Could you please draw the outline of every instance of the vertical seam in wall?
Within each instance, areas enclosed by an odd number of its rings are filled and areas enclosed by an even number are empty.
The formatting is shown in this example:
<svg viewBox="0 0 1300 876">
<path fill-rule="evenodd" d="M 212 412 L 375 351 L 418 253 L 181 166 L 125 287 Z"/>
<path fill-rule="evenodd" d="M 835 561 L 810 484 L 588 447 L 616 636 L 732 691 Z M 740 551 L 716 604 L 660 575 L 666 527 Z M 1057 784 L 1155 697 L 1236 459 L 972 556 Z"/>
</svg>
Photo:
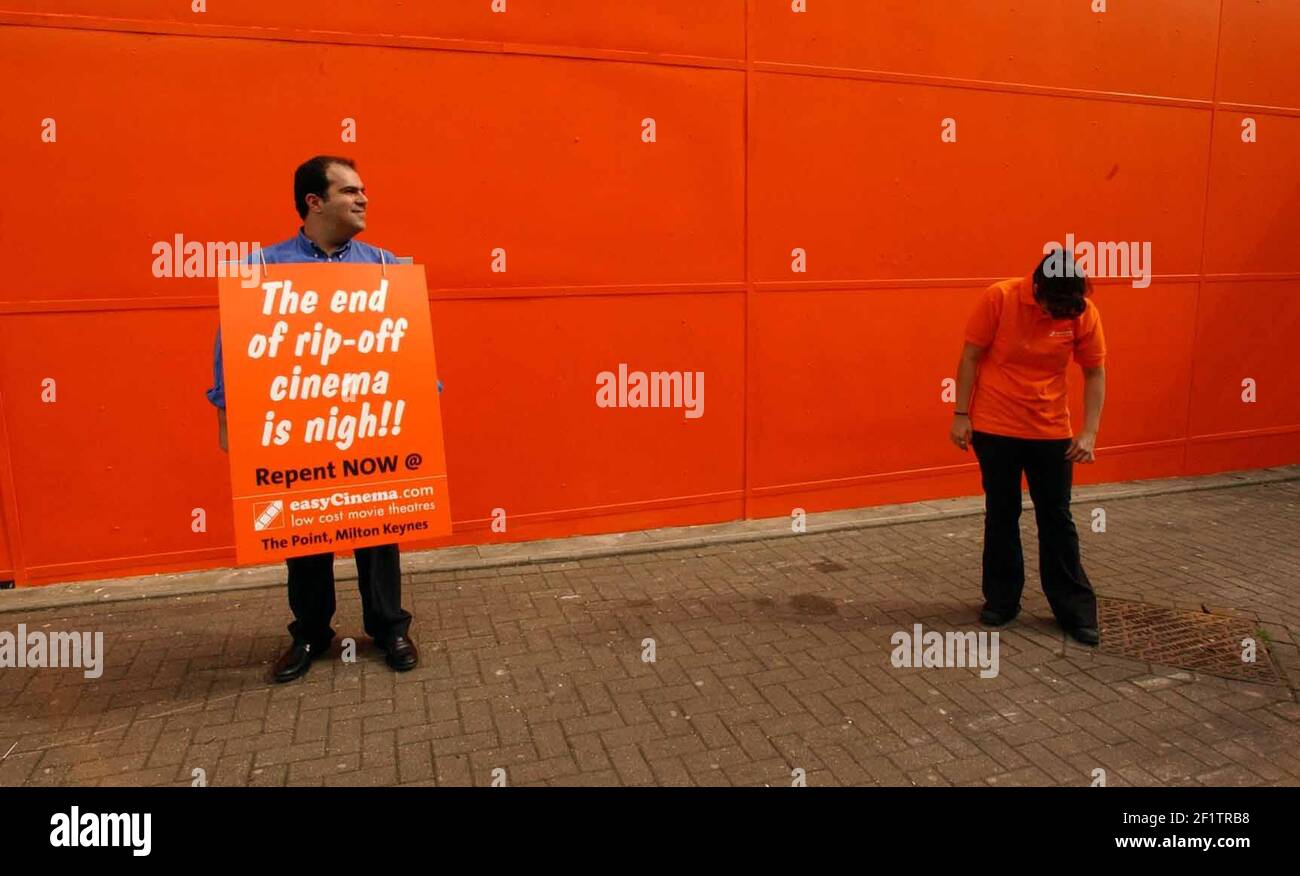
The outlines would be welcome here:
<svg viewBox="0 0 1300 876">
<path fill-rule="evenodd" d="M 1191 413 L 1195 386 L 1196 356 L 1199 338 L 1199 311 L 1206 284 L 1206 258 L 1211 191 L 1214 169 L 1214 138 L 1217 121 L 1219 70 L 1222 43 L 1222 32 L 1225 0 L 1219 0 L 1218 19 L 1216 31 L 1216 44 L 1209 115 L 1209 129 L 1205 188 L 1202 218 L 1202 231 L 1198 277 L 1193 312 L 1193 331 L 1188 357 L 1188 399 L 1185 411 L 1182 474 L 1187 475 L 1191 443 Z"/>
<path fill-rule="evenodd" d="M 750 339 L 752 306 L 754 293 L 752 272 L 750 264 L 749 221 L 750 134 L 749 119 L 752 64 L 750 53 L 750 8 L 753 0 L 744 0 L 743 27 L 745 58 L 742 116 L 743 234 L 742 247 L 745 290 L 742 347 L 743 352 L 742 411 L 742 511 L 744 520 L 751 518 L 750 448 L 751 432 L 749 427 L 751 398 L 750 382 L 752 378 L 750 363 L 751 349 Z"/>
<path fill-rule="evenodd" d="M 0 536 L 6 539 L 14 574 L 15 586 L 26 583 L 28 576 L 23 549 L 15 482 L 13 476 L 12 456 L 4 413 L 4 395 L 0 392 L 0 459 L 4 464 L 0 468 L 0 503 L 4 503 L 0 510 L 4 525 Z"/>
</svg>

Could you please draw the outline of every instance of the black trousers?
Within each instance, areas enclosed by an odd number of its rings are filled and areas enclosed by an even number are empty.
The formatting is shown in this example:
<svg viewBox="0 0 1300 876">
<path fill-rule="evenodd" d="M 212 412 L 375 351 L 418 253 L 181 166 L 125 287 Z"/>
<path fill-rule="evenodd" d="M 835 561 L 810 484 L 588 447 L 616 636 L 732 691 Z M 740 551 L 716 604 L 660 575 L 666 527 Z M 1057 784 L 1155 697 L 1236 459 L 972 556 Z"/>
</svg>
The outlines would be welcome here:
<svg viewBox="0 0 1300 876">
<path fill-rule="evenodd" d="M 1024 570 L 1019 523 L 1022 508 L 1021 473 L 1027 480 L 1037 522 L 1041 585 L 1056 618 L 1063 627 L 1097 626 L 1096 596 L 1080 561 L 1079 539 L 1070 508 L 1073 463 L 1064 457 L 1071 439 L 1037 440 L 1001 436 L 975 431 L 971 440 L 980 466 L 986 505 L 983 556 L 983 592 L 988 609 L 1010 612 L 1018 610 L 1024 583 Z"/>
<path fill-rule="evenodd" d="M 382 644 L 387 644 L 393 637 L 408 635 L 412 616 L 401 607 L 401 583 L 399 550 L 396 544 L 359 548 L 354 551 L 365 633 Z M 289 603 L 295 619 L 287 628 L 295 640 L 306 641 L 323 650 L 332 642 L 335 633 L 330 624 L 336 608 L 332 552 L 287 559 Z"/>
</svg>

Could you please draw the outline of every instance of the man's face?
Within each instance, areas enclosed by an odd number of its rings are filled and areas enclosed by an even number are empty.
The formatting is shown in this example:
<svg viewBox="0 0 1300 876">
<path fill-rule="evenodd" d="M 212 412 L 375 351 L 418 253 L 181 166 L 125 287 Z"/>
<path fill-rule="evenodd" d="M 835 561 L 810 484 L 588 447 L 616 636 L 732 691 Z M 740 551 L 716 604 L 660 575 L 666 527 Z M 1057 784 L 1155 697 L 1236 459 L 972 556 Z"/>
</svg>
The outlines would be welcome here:
<svg viewBox="0 0 1300 876">
<path fill-rule="evenodd" d="M 329 186 L 326 199 L 315 202 L 311 209 L 319 214 L 324 226 L 351 237 L 366 228 L 366 210 L 368 202 L 363 182 L 354 169 L 342 164 L 331 164 L 326 171 Z"/>
</svg>

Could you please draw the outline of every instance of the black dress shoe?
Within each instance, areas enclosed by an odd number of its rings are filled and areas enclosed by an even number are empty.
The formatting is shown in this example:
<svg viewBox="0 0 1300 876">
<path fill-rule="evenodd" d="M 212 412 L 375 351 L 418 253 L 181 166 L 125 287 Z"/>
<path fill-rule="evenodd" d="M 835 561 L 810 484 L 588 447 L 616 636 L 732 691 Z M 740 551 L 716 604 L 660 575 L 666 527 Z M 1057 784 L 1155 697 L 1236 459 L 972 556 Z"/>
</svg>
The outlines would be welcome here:
<svg viewBox="0 0 1300 876">
<path fill-rule="evenodd" d="M 1001 610 L 985 607 L 980 614 L 979 620 L 982 625 L 996 627 L 1003 626 L 1009 623 L 1017 617 L 1019 613 L 1019 609 L 1008 611 Z"/>
<path fill-rule="evenodd" d="M 1092 646 L 1097 646 L 1100 642 L 1100 636 L 1098 628 L 1094 626 L 1076 626 L 1067 628 L 1067 633 L 1077 641 L 1085 645 Z"/>
<path fill-rule="evenodd" d="M 419 655 L 414 641 L 406 636 L 396 636 L 388 643 L 376 642 L 377 646 L 386 653 L 386 663 L 396 671 L 408 671 L 416 666 L 419 660 Z"/>
<path fill-rule="evenodd" d="M 294 680 L 307 673 L 313 660 L 328 649 L 304 641 L 294 640 L 290 646 L 280 657 L 275 664 L 272 671 L 272 677 L 275 682 L 282 683 Z"/>
</svg>

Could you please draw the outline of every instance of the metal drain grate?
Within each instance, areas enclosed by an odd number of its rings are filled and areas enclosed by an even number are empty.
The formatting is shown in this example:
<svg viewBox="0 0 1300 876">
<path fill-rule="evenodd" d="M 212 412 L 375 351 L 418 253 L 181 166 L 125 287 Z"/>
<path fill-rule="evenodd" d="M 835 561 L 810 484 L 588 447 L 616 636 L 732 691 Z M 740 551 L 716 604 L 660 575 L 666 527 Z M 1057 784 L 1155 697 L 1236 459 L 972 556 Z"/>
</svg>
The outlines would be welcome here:
<svg viewBox="0 0 1300 876">
<path fill-rule="evenodd" d="M 1177 610 L 1124 600 L 1099 598 L 1098 605 L 1102 652 L 1231 679 L 1277 684 L 1282 682 L 1255 623 L 1244 619 L 1200 612 Z M 1256 644 L 1255 661 L 1243 662 L 1243 639 L 1254 639 Z"/>
</svg>

